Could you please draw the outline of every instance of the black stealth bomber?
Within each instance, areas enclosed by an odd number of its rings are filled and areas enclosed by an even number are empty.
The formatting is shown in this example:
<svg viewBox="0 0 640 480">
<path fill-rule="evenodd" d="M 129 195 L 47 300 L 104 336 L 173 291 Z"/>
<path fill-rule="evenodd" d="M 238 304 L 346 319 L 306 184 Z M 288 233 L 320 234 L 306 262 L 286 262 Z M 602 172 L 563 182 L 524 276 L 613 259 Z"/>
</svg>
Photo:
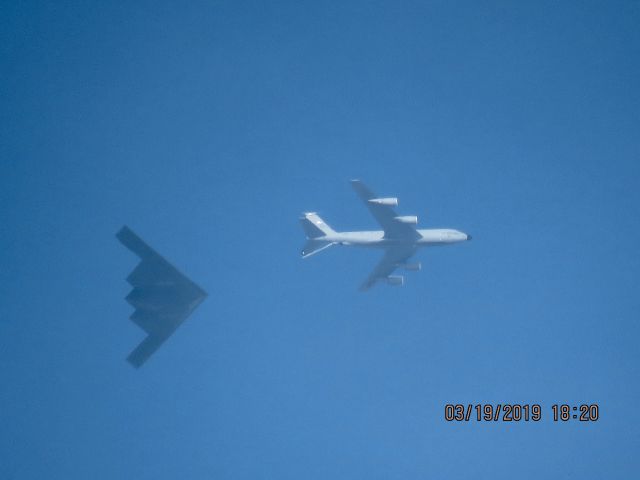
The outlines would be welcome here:
<svg viewBox="0 0 640 480">
<path fill-rule="evenodd" d="M 201 288 L 178 270 L 150 247 L 127 226 L 123 226 L 116 236 L 120 242 L 142 259 L 126 280 L 134 287 L 126 299 L 135 309 L 130 319 L 149 334 L 126 358 L 136 369 L 144 364 L 148 359 L 194 311 L 207 295 Z"/>
</svg>

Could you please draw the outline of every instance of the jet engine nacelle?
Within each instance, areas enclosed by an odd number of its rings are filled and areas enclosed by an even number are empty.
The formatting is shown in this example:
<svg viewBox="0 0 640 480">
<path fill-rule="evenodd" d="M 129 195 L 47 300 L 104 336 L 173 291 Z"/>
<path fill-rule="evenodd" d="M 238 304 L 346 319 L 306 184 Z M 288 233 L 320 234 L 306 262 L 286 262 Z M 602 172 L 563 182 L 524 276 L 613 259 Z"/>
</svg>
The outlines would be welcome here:
<svg viewBox="0 0 640 480">
<path fill-rule="evenodd" d="M 416 225 L 418 221 L 417 216 L 397 216 L 393 218 L 399 222 L 405 224 L 409 224 Z"/>
<path fill-rule="evenodd" d="M 388 284 L 391 285 L 398 286 L 402 286 L 404 282 L 404 277 L 399 275 L 391 275 L 386 278 Z"/>
<path fill-rule="evenodd" d="M 370 203 L 388 206 L 397 206 L 398 204 L 398 199 L 393 197 L 389 197 L 391 198 L 379 198 L 369 199 L 368 202 Z"/>
<path fill-rule="evenodd" d="M 420 261 L 415 263 L 409 263 L 399 264 L 398 267 L 404 269 L 408 271 L 417 271 L 421 270 L 421 265 Z"/>
</svg>

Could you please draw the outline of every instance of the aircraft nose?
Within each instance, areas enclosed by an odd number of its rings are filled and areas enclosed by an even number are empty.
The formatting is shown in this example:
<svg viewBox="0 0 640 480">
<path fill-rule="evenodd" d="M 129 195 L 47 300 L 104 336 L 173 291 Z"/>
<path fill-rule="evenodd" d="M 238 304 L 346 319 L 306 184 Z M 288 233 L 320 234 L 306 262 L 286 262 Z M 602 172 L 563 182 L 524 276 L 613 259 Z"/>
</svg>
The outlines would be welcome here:
<svg viewBox="0 0 640 480">
<path fill-rule="evenodd" d="M 466 237 L 467 237 L 466 240 L 469 241 L 467 240 L 472 240 L 472 236 L 467 234 Z"/>
</svg>

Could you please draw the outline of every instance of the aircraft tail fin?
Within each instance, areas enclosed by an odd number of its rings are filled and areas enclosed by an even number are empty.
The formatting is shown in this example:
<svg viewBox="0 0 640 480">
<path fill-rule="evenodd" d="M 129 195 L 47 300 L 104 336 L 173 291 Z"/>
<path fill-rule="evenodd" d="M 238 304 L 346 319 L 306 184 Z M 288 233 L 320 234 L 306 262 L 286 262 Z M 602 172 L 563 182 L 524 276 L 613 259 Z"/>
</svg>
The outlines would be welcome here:
<svg viewBox="0 0 640 480">
<path fill-rule="evenodd" d="M 333 242 L 329 242 L 322 240 L 313 239 L 309 239 L 305 244 L 301 252 L 302 258 L 306 258 L 319 252 L 335 244 Z"/>
<path fill-rule="evenodd" d="M 321 217 L 314 212 L 303 213 L 305 215 L 299 219 L 308 239 L 316 239 L 336 233 L 332 228 L 323 221 Z"/>
</svg>

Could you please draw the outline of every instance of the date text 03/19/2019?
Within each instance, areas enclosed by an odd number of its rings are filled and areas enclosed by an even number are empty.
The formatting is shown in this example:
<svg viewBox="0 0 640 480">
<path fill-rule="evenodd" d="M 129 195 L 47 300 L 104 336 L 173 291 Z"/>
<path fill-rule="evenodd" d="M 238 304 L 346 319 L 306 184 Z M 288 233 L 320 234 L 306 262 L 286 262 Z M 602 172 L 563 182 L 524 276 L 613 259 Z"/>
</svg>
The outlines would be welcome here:
<svg viewBox="0 0 640 480">
<path fill-rule="evenodd" d="M 446 404 L 444 410 L 444 419 L 449 422 L 457 421 L 500 422 L 537 422 L 543 419 L 543 408 L 538 404 Z M 573 405 L 567 404 L 553 404 L 550 409 L 551 417 L 555 422 L 567 422 L 572 420 L 582 422 L 596 422 L 599 418 L 599 404 L 582 404 Z"/>
</svg>

